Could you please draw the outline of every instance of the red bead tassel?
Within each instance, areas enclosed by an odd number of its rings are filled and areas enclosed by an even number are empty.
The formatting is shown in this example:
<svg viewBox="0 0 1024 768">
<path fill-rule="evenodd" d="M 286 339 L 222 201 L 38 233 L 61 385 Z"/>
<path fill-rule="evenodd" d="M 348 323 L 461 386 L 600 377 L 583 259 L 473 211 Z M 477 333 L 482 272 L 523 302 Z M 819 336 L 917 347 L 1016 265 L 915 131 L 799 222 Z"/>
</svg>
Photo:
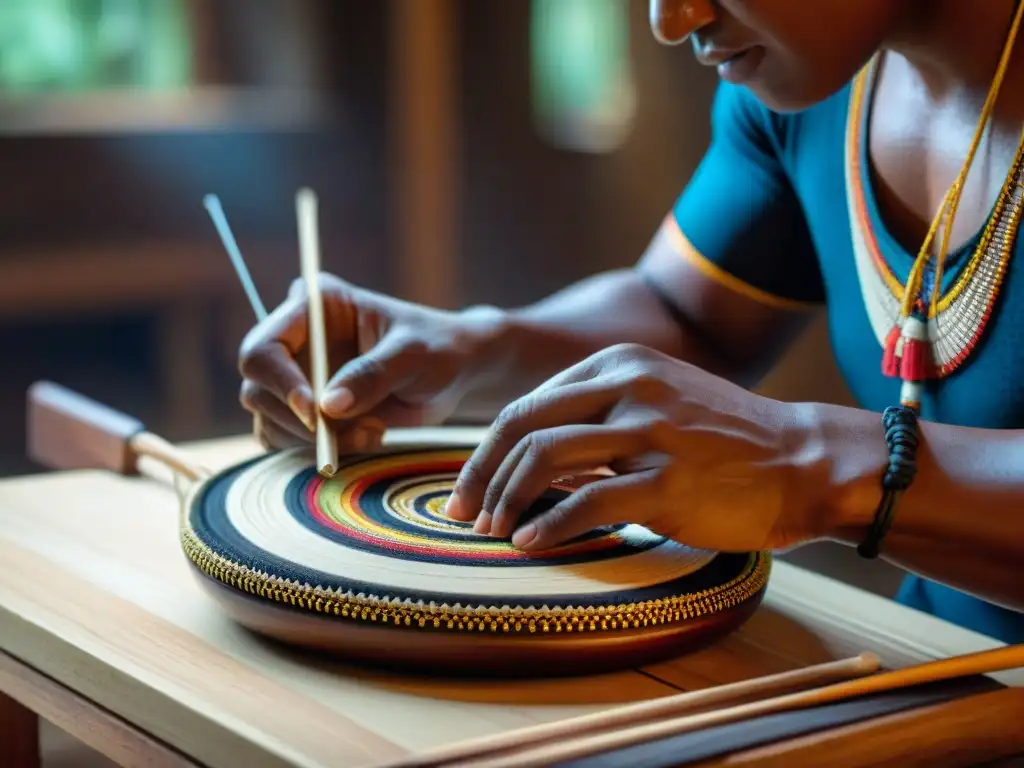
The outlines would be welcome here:
<svg viewBox="0 0 1024 768">
<path fill-rule="evenodd" d="M 882 374 L 888 377 L 900 377 L 900 359 L 897 353 L 899 343 L 902 333 L 901 328 L 897 325 L 892 328 L 885 341 L 884 350 L 882 361 Z"/>
<path fill-rule="evenodd" d="M 900 368 L 900 376 L 907 381 L 923 381 L 930 378 L 929 349 L 926 343 L 914 339 L 904 338 Z"/>
<path fill-rule="evenodd" d="M 931 351 L 928 342 L 928 328 L 924 321 L 915 316 L 910 316 L 904 323 L 902 329 L 902 342 L 900 352 L 900 375 L 903 380 L 918 382 L 931 378 Z"/>
</svg>

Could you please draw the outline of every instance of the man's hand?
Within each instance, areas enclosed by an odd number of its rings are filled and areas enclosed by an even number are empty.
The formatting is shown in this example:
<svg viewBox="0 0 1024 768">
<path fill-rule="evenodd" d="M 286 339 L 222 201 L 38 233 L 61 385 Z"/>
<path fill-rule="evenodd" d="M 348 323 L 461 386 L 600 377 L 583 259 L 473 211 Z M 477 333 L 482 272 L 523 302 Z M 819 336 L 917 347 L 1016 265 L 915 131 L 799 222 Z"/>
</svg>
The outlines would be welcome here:
<svg viewBox="0 0 1024 768">
<path fill-rule="evenodd" d="M 635 522 L 688 545 L 722 551 L 740 551 L 782 547 L 816 535 L 813 502 L 798 479 L 819 466 L 812 427 L 800 408 L 759 396 L 666 355 L 635 345 L 620 345 L 595 354 L 506 407 L 462 471 L 447 510 L 452 519 L 476 522 L 477 531 L 506 538 L 525 550 L 542 550 L 600 526 Z M 528 524 L 519 526 L 520 515 L 559 477 L 590 472 L 597 468 L 611 469 L 610 475 L 589 483 Z"/>
<path fill-rule="evenodd" d="M 281 448 L 311 442 L 318 405 L 338 436 L 340 450 L 359 451 L 373 448 L 385 428 L 440 424 L 456 407 L 474 368 L 472 358 L 491 319 L 486 310 L 452 313 L 408 303 L 355 287 L 329 274 L 320 278 L 330 370 L 334 371 L 320 403 L 314 403 L 308 372 L 308 327 L 306 287 L 302 279 L 294 282 L 286 300 L 247 334 L 240 349 L 239 366 L 243 379 L 240 396 L 243 406 L 258 416 L 258 436 L 267 448 Z"/>
</svg>

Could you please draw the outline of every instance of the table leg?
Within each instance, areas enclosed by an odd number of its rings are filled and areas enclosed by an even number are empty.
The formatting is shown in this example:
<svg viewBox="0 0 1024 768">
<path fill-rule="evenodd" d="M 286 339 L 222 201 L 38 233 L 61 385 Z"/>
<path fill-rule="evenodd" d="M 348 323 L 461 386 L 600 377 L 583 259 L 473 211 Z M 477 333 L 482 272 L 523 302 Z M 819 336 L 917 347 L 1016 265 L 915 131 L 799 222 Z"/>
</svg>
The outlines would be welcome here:
<svg viewBox="0 0 1024 768">
<path fill-rule="evenodd" d="M 39 720 L 37 715 L 12 698 L 0 692 L 0 750 L 5 768 L 40 768 L 41 764 L 39 737 Z"/>
</svg>

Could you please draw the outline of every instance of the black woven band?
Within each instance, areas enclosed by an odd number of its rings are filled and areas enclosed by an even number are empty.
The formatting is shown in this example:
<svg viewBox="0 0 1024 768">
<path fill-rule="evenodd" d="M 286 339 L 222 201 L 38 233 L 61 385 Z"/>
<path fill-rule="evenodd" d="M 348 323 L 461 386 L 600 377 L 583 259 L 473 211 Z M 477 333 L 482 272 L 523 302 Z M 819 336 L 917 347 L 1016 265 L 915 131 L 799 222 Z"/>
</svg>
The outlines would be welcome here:
<svg viewBox="0 0 1024 768">
<path fill-rule="evenodd" d="M 883 495 L 872 524 L 865 539 L 857 548 L 858 555 L 868 559 L 875 559 L 880 553 L 883 539 L 890 529 L 903 493 L 909 488 L 917 472 L 916 454 L 920 441 L 919 427 L 915 409 L 902 405 L 887 408 L 883 413 L 882 422 L 889 451 L 889 463 L 882 481 Z"/>
</svg>

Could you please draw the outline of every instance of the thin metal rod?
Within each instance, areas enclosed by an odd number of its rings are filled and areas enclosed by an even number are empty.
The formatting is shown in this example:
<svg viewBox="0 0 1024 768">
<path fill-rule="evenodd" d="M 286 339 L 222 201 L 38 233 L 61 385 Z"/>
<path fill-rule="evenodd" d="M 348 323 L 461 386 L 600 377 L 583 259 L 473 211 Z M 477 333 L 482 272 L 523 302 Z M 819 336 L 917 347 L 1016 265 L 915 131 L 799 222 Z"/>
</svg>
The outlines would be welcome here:
<svg viewBox="0 0 1024 768">
<path fill-rule="evenodd" d="M 265 306 L 260 297 L 229 225 L 221 203 L 218 197 L 213 194 L 209 194 L 204 197 L 204 204 L 210 215 L 246 293 L 254 313 L 260 322 L 267 317 L 268 313 Z"/>
</svg>

